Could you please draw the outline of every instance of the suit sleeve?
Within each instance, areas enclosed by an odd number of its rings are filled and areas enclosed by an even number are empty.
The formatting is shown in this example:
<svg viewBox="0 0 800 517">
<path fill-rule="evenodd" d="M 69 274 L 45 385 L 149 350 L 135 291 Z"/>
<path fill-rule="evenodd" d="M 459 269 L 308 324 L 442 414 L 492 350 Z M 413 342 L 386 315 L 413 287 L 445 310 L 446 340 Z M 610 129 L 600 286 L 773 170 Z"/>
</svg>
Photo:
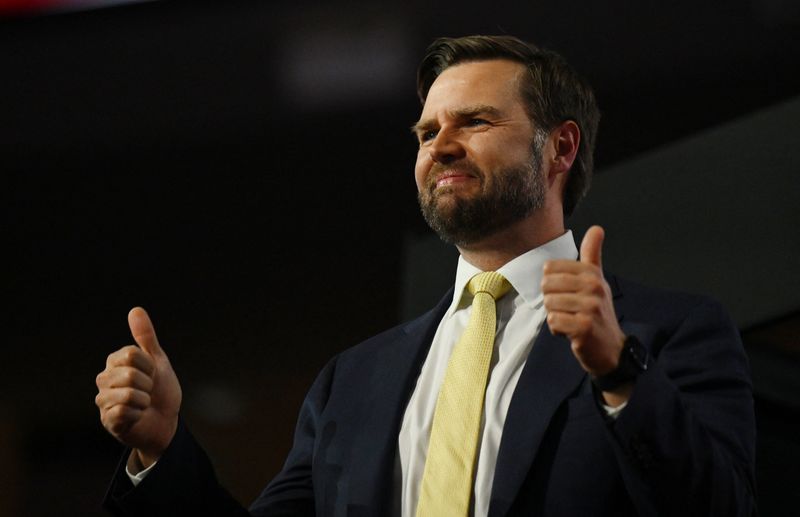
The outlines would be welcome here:
<svg viewBox="0 0 800 517">
<path fill-rule="evenodd" d="M 312 468 L 319 416 L 326 402 L 335 362 L 331 361 L 319 375 L 305 399 L 300 411 L 292 449 L 282 470 L 265 489 L 248 510 L 241 506 L 219 483 L 209 458 L 181 420 L 175 436 L 164 454 L 147 477 L 134 487 L 126 475 L 125 466 L 130 450 L 125 452 L 106 495 L 103 506 L 114 515 L 123 516 L 173 517 L 177 515 L 254 516 L 264 517 L 281 516 L 315 516 L 315 502 L 312 478 Z"/>
<path fill-rule="evenodd" d="M 704 299 L 689 311 L 673 331 L 655 337 L 651 350 L 654 359 L 647 370 L 637 378 L 633 394 L 626 407 L 610 426 L 610 435 L 626 486 L 639 515 L 660 515 L 749 516 L 755 511 L 754 466 L 755 422 L 748 362 L 737 330 L 722 307 L 714 301 Z"/>
</svg>

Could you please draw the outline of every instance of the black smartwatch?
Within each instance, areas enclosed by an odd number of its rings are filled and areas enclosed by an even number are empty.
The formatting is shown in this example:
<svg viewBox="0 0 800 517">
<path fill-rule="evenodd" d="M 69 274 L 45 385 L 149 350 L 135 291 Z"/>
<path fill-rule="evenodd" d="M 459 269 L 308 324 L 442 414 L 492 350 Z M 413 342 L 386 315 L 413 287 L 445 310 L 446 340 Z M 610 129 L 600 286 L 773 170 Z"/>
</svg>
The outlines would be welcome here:
<svg viewBox="0 0 800 517">
<path fill-rule="evenodd" d="M 617 367 L 610 372 L 604 375 L 592 378 L 593 384 L 602 391 L 611 391 L 620 386 L 633 380 L 642 372 L 647 370 L 649 362 L 649 354 L 647 349 L 634 335 L 629 335 L 625 339 Z"/>
</svg>

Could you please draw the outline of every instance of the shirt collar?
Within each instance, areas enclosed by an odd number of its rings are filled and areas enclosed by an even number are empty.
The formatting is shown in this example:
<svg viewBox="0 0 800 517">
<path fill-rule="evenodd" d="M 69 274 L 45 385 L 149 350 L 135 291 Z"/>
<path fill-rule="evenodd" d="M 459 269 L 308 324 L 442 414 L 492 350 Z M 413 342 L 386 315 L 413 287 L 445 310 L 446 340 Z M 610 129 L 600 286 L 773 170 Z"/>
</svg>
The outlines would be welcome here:
<svg viewBox="0 0 800 517">
<path fill-rule="evenodd" d="M 513 259 L 497 270 L 508 280 L 512 287 L 521 297 L 524 303 L 536 303 L 541 294 L 541 284 L 543 263 L 548 260 L 561 259 L 573 260 L 578 258 L 578 253 L 571 230 L 567 230 L 564 234 Z M 482 271 L 466 261 L 463 257 L 459 256 L 456 275 L 453 300 L 448 313 L 452 314 L 459 305 L 465 292 L 466 283 L 474 276 Z"/>
</svg>

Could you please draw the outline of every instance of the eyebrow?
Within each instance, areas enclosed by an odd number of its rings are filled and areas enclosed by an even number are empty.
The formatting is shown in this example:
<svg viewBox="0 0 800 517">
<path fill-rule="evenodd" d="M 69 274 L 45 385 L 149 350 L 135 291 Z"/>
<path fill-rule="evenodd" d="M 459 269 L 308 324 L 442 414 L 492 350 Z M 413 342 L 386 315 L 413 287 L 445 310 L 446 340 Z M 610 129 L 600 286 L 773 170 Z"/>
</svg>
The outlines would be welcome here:
<svg viewBox="0 0 800 517">
<path fill-rule="evenodd" d="M 451 110 L 446 113 L 452 118 L 463 119 L 473 117 L 477 115 L 484 114 L 497 117 L 501 114 L 500 110 L 493 106 L 483 104 L 479 104 Z M 432 129 L 438 126 L 437 119 L 425 119 L 417 122 L 410 127 L 411 132 L 415 134 Z"/>
</svg>

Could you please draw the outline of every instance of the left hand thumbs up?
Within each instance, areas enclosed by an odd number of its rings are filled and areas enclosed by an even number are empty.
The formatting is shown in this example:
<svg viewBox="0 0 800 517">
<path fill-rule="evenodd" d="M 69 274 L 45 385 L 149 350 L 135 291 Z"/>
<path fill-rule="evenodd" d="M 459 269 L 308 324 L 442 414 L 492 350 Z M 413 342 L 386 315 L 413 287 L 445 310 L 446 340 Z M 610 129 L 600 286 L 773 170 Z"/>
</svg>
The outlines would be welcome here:
<svg viewBox="0 0 800 517">
<path fill-rule="evenodd" d="M 604 229 L 596 225 L 589 228 L 584 236 L 580 249 L 580 262 L 596 266 L 602 270 L 602 247 L 605 235 Z"/>
<path fill-rule="evenodd" d="M 563 334 L 570 339 L 572 351 L 584 370 L 595 376 L 603 375 L 616 368 L 625 338 L 616 318 L 610 287 L 603 277 L 602 266 L 602 247 L 605 235 L 602 226 L 592 226 L 586 233 L 581 245 L 580 260 L 554 260 L 545 263 L 542 284 L 545 307 L 548 313 L 547 322 L 551 332 Z"/>
</svg>

